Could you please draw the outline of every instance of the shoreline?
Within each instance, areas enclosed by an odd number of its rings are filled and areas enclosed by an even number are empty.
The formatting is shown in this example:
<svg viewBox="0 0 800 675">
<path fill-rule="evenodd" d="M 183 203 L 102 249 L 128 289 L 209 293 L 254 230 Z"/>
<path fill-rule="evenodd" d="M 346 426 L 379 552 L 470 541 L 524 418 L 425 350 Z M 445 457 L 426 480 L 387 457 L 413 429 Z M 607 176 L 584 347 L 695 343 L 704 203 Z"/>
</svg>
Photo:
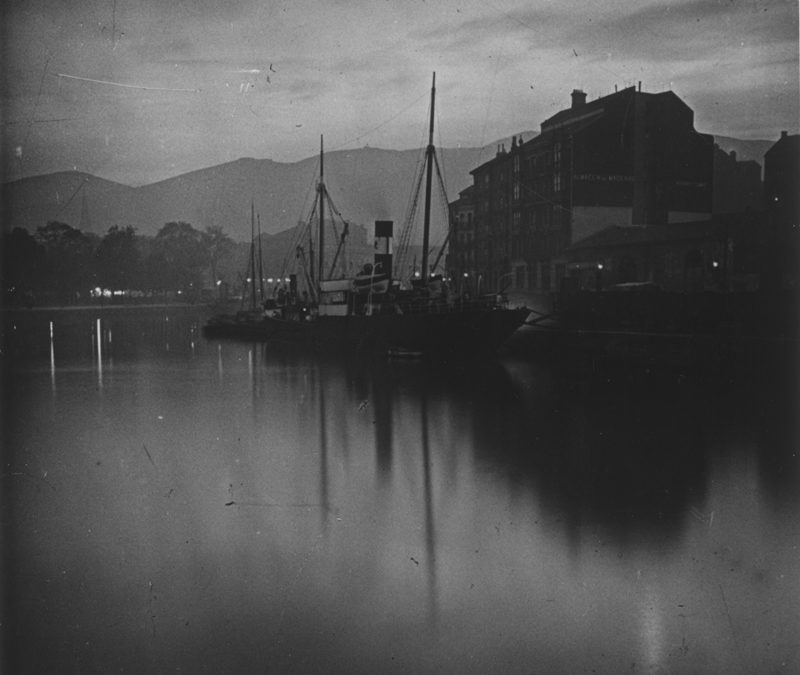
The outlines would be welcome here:
<svg viewBox="0 0 800 675">
<path fill-rule="evenodd" d="M 229 303 L 198 303 L 194 304 L 176 303 L 130 304 L 76 305 L 58 305 L 36 306 L 28 308 L 24 307 L 3 307 L 2 312 L 15 312 L 26 313 L 46 311 L 77 311 L 96 310 L 147 309 L 213 309 L 226 306 Z"/>
</svg>

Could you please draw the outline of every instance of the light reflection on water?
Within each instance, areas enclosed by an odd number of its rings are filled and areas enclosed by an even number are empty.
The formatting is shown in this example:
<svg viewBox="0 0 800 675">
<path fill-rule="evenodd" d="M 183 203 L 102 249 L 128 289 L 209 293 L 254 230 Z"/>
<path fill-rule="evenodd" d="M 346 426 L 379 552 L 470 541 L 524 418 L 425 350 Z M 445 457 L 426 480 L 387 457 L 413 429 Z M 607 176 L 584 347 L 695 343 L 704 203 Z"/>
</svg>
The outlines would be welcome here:
<svg viewBox="0 0 800 675">
<path fill-rule="evenodd" d="M 507 360 L 493 365 L 439 367 L 411 362 L 340 362 L 281 352 L 260 345 L 202 340 L 196 313 L 134 312 L 95 315 L 79 312 L 27 320 L 26 339 L 6 342 L 7 377 L 4 480 L 7 494 L 10 628 L 8 642 L 18 672 L 107 672 L 113 670 L 219 672 L 305 671 L 578 672 L 790 672 L 798 667 L 798 470 L 792 396 L 775 385 L 708 382 L 574 371 L 563 364 Z"/>
</svg>

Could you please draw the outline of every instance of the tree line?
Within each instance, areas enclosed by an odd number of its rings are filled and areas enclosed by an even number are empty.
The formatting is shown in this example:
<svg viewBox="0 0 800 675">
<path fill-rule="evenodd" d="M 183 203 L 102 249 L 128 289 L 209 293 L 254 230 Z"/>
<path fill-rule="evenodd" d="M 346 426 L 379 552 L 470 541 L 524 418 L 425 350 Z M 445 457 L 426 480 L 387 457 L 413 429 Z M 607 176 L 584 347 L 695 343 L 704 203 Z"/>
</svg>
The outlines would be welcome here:
<svg viewBox="0 0 800 675">
<path fill-rule="evenodd" d="M 180 296 L 189 301 L 199 300 L 202 289 L 213 287 L 219 279 L 221 264 L 233 255 L 235 244 L 220 226 L 211 226 L 202 231 L 183 221 L 166 223 L 154 236 L 139 236 L 133 226 L 111 226 L 103 236 L 82 231 L 62 222 L 52 221 L 40 227 L 32 234 L 20 227 L 3 234 L 2 265 L 4 299 L 7 306 L 28 306 L 45 301 L 62 304 L 75 304 L 109 296 L 122 298 Z"/>
</svg>

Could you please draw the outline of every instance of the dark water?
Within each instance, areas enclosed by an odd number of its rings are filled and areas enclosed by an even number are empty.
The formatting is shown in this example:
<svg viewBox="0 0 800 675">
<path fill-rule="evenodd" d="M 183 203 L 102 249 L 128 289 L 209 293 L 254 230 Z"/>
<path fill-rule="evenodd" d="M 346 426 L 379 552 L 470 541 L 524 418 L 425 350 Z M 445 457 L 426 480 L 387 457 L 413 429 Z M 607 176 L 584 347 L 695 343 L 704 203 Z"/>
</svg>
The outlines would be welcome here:
<svg viewBox="0 0 800 675">
<path fill-rule="evenodd" d="M 7 316 L 4 352 L 4 571 L 7 582 L 3 626 L 7 672 L 75 673 L 140 672 L 242 673 L 257 672 L 791 673 L 800 671 L 800 483 L 794 378 L 766 371 L 748 379 L 700 379 L 678 371 L 655 374 L 617 368 L 599 370 L 536 358 L 444 367 L 412 362 L 322 360 L 243 343 L 207 341 L 200 335 L 202 316 L 194 310 L 43 311 Z"/>
</svg>

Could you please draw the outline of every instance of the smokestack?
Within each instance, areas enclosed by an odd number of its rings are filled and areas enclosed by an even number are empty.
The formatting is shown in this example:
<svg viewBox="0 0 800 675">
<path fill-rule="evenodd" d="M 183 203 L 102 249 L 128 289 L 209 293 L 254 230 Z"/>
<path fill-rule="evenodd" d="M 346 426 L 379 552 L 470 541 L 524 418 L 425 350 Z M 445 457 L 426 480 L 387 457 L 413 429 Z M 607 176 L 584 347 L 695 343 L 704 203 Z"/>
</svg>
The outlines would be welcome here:
<svg viewBox="0 0 800 675">
<path fill-rule="evenodd" d="M 387 273 L 391 280 L 392 274 L 392 261 L 393 257 L 392 253 L 393 221 L 381 220 L 376 220 L 374 229 L 375 243 L 374 263 L 376 268 L 380 265 L 381 271 Z"/>
<path fill-rule="evenodd" d="M 586 101 L 586 93 L 578 89 L 574 89 L 571 95 L 572 103 L 571 107 L 574 109 L 578 108 L 584 105 Z"/>
</svg>

